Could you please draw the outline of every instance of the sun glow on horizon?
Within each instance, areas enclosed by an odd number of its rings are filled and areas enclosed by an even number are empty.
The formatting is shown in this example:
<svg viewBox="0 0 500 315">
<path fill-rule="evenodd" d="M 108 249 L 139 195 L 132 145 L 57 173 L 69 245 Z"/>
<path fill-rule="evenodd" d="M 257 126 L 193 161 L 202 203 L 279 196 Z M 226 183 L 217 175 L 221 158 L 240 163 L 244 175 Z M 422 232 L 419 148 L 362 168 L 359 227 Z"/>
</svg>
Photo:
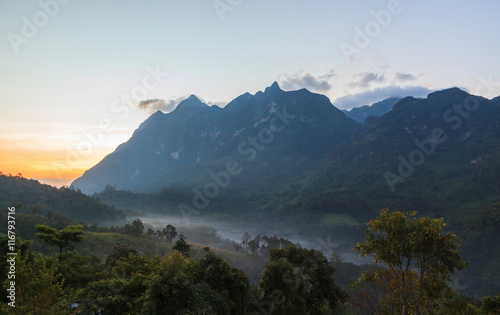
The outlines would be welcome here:
<svg viewBox="0 0 500 315">
<path fill-rule="evenodd" d="M 2 163 L 0 167 L 0 171 L 4 174 L 13 176 L 20 174 L 25 178 L 31 178 L 50 185 L 58 187 L 69 184 L 84 173 L 88 169 L 98 163 L 104 156 L 102 153 L 96 153 L 83 159 L 76 161 L 68 161 L 68 152 L 61 150 L 59 151 L 28 148 L 24 149 L 3 147 L 0 151 L 2 158 Z"/>
</svg>

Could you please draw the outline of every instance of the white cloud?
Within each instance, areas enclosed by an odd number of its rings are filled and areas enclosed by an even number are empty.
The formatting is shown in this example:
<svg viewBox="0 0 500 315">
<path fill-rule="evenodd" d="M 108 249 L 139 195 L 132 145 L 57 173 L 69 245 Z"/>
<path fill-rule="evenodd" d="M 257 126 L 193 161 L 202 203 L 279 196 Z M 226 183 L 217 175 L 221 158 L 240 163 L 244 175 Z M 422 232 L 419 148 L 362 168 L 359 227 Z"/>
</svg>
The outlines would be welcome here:
<svg viewBox="0 0 500 315">
<path fill-rule="evenodd" d="M 159 110 L 168 113 L 174 110 L 180 102 L 186 98 L 186 96 L 182 96 L 180 97 L 176 97 L 168 100 L 156 99 L 152 99 L 144 100 L 139 102 L 138 107 L 140 109 L 148 109 L 150 114 L 154 113 Z"/>
<path fill-rule="evenodd" d="M 424 97 L 433 91 L 425 87 L 419 86 L 411 86 L 407 87 L 395 86 L 385 86 L 387 87 L 378 88 L 361 92 L 356 94 L 351 95 L 347 95 L 336 99 L 333 103 L 337 108 L 342 109 L 348 109 L 365 105 L 370 105 L 376 102 L 392 97 L 404 97 L 408 96 L 419 97 Z"/>
<path fill-rule="evenodd" d="M 313 91 L 321 92 L 325 92 L 331 89 L 333 87 L 329 82 L 330 79 L 336 76 L 336 75 L 333 69 L 327 73 L 317 76 L 312 75 L 308 73 L 299 72 L 291 75 L 285 75 L 285 78 L 281 80 L 281 87 L 286 90 L 297 90 L 303 88 Z"/>
<path fill-rule="evenodd" d="M 364 73 L 359 73 L 354 75 L 353 78 L 354 76 L 355 81 L 349 83 L 349 86 L 354 87 L 360 87 L 365 88 L 369 86 L 372 82 L 382 82 L 386 81 L 384 75 L 380 75 L 373 72 L 362 72 Z"/>
<path fill-rule="evenodd" d="M 395 76 L 395 77 L 397 81 L 401 81 L 403 82 L 415 80 L 417 78 L 416 76 L 412 74 L 406 73 L 397 72 Z"/>
</svg>

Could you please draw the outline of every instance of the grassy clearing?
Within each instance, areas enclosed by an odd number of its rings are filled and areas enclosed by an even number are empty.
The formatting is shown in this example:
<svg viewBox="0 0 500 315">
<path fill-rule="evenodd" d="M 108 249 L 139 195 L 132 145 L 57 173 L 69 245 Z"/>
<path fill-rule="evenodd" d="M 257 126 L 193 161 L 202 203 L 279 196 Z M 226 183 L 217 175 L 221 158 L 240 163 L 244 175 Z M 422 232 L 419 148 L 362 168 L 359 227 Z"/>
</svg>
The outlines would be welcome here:
<svg viewBox="0 0 500 315">
<path fill-rule="evenodd" d="M 170 243 L 165 240 L 152 240 L 145 237 L 136 237 L 124 234 L 108 232 L 99 232 L 85 231 L 85 240 L 81 243 L 75 245 L 75 249 L 82 255 L 88 255 L 93 254 L 99 258 L 104 259 L 111 253 L 113 246 L 119 243 L 124 243 L 134 247 L 143 255 L 151 257 L 157 255 L 161 257 L 168 254 L 172 253 L 175 242 Z M 262 267 L 268 258 L 260 256 L 253 255 L 210 247 L 215 254 L 228 262 L 232 266 L 244 271 L 248 276 L 251 283 L 256 284 L 260 278 Z M 188 242 L 191 246 L 190 256 L 196 260 L 204 256 L 203 248 L 208 246 L 201 244 Z"/>
<path fill-rule="evenodd" d="M 349 215 L 345 214 L 327 214 L 325 215 L 324 215 L 321 221 L 325 226 L 329 227 L 342 226 L 346 226 L 351 227 L 360 224 Z"/>
</svg>

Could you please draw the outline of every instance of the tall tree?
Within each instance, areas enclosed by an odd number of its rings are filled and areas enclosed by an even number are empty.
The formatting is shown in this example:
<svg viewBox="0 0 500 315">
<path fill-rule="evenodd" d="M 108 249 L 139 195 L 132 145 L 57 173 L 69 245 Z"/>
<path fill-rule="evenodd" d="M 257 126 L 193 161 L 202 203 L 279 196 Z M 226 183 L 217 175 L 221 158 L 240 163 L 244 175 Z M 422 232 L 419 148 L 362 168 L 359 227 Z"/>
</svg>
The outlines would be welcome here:
<svg viewBox="0 0 500 315">
<path fill-rule="evenodd" d="M 61 230 L 56 229 L 45 225 L 36 225 L 36 230 L 40 233 L 36 233 L 35 236 L 45 243 L 51 246 L 57 246 L 59 249 L 59 260 L 62 261 L 62 254 L 64 249 L 70 249 L 73 247 L 73 243 L 77 243 L 84 240 L 83 229 L 83 225 L 72 225 L 68 226 Z"/>
<path fill-rule="evenodd" d="M 249 246 L 249 242 L 252 240 L 251 236 L 248 232 L 244 232 L 246 233 L 242 236 L 241 247 L 244 248 L 246 253 L 248 253 Z"/>
<path fill-rule="evenodd" d="M 140 236 L 143 233 L 144 229 L 144 225 L 142 221 L 138 218 L 134 220 L 131 225 L 131 231 L 132 235 L 136 236 Z"/>
<path fill-rule="evenodd" d="M 168 241 L 168 242 L 172 242 L 173 239 L 177 236 L 177 232 L 175 227 L 169 224 L 164 228 L 163 229 L 163 233 Z"/>
<path fill-rule="evenodd" d="M 115 267 L 118 261 L 123 258 L 124 259 L 128 259 L 131 255 L 135 256 L 139 256 L 139 253 L 137 249 L 130 245 L 125 243 L 118 243 L 113 246 L 111 253 L 108 256 L 105 261 L 106 265 L 110 267 L 111 268 Z"/>
<path fill-rule="evenodd" d="M 335 283 L 334 274 L 335 270 L 328 262 L 327 258 L 319 251 L 313 249 L 309 250 L 294 246 L 290 246 L 285 249 L 274 249 L 270 251 L 270 258 L 264 267 L 259 286 L 264 292 L 264 299 L 272 301 L 273 309 L 279 314 L 320 314 L 333 312 L 337 305 L 345 298 L 345 294 Z"/>
<path fill-rule="evenodd" d="M 442 229 L 446 224 L 443 219 L 420 218 L 416 217 L 417 213 L 391 212 L 386 208 L 380 212 L 379 217 L 369 221 L 365 241 L 356 245 L 355 249 L 359 251 L 361 257 L 373 254 L 376 262 L 384 264 L 385 268 L 378 270 L 371 276 L 368 272 L 361 275 L 356 285 L 360 288 L 364 284 L 376 282 L 382 287 L 384 294 L 382 307 L 392 307 L 392 312 L 398 311 L 402 314 L 409 314 L 411 309 L 416 314 L 426 313 L 433 304 L 449 286 L 450 277 L 455 271 L 467 268 L 467 263 L 461 259 L 458 249 L 459 245 L 455 234 L 443 233 Z"/>
<path fill-rule="evenodd" d="M 183 233 L 181 233 L 178 239 L 173 247 L 173 250 L 176 250 L 183 254 L 185 257 L 189 257 L 189 254 L 191 246 L 185 240 Z"/>
<path fill-rule="evenodd" d="M 224 296 L 224 300 L 230 307 L 229 314 L 248 314 L 249 294 L 250 287 L 248 277 L 240 270 L 231 266 L 224 260 L 218 257 L 207 247 L 204 248 L 205 253 L 203 258 L 199 260 L 201 280 L 208 284 L 210 288 L 222 296 Z"/>
</svg>

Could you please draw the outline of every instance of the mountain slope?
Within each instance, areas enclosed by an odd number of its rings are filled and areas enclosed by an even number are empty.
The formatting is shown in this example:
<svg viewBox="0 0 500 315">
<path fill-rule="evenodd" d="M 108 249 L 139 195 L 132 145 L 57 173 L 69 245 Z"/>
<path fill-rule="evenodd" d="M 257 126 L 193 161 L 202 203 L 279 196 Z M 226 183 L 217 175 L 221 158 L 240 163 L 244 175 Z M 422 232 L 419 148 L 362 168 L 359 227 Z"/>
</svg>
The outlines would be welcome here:
<svg viewBox="0 0 500 315">
<path fill-rule="evenodd" d="M 87 193 L 102 191 L 107 184 L 116 184 L 117 189 L 128 189 L 136 191 L 157 191 L 166 186 L 191 190 L 196 185 L 203 185 L 212 180 L 210 172 L 216 173 L 226 168 L 228 161 L 236 161 L 245 176 L 235 177 L 228 191 L 236 191 L 243 186 L 264 184 L 276 186 L 287 183 L 317 169 L 319 161 L 336 145 L 352 137 L 361 127 L 333 106 L 327 97 L 304 90 L 285 92 L 275 83 L 263 91 L 252 95 L 248 93 L 241 95 L 222 109 L 215 106 L 210 107 L 193 96 L 184 101 L 170 114 L 156 113 L 146 120 L 134 133 L 130 140 L 123 144 L 72 184 Z"/>
<path fill-rule="evenodd" d="M 323 192 L 314 196 L 303 194 L 299 204 L 305 207 L 315 204 L 327 204 L 326 211 L 339 211 L 338 207 L 344 205 L 343 211 L 365 217 L 373 216 L 374 212 L 384 207 L 416 209 L 428 214 L 458 219 L 465 219 L 476 211 L 498 201 L 500 190 L 500 104 L 480 97 L 473 96 L 456 88 L 432 93 L 425 99 L 406 98 L 397 103 L 393 110 L 369 124 L 356 140 L 336 147 L 330 153 L 325 162 L 322 174 L 306 191 Z M 347 204 L 339 204 L 339 200 L 348 200 Z"/>
<path fill-rule="evenodd" d="M 391 110 L 397 102 L 398 102 L 403 98 L 397 97 L 392 97 L 375 103 L 370 106 L 366 105 L 359 107 L 353 108 L 349 111 L 343 110 L 344 114 L 348 117 L 353 119 L 358 122 L 363 123 L 367 117 L 372 116 L 379 117 L 385 114 Z"/>
<path fill-rule="evenodd" d="M 206 134 L 210 132 L 209 127 L 221 109 L 215 106 L 209 107 L 193 95 L 181 102 L 171 114 L 164 114 L 158 111 L 141 124 L 128 141 L 118 146 L 116 150 L 73 182 L 72 186 L 76 187 L 87 193 L 102 191 L 107 184 L 115 185 L 119 188 L 135 190 L 151 182 L 172 169 L 187 163 L 193 163 L 204 154 L 203 139 L 197 136 L 201 134 Z"/>
<path fill-rule="evenodd" d="M 69 218 L 94 223 L 104 224 L 107 220 L 108 222 L 125 219 L 121 211 L 111 206 L 105 204 L 78 191 L 63 187 L 58 189 L 49 185 L 42 184 L 35 180 L 23 178 L 19 176 L 10 176 L 0 175 L 0 208 L 15 206 L 19 212 L 27 212 L 47 214 L 48 211 L 55 214 L 63 214 Z"/>
</svg>

